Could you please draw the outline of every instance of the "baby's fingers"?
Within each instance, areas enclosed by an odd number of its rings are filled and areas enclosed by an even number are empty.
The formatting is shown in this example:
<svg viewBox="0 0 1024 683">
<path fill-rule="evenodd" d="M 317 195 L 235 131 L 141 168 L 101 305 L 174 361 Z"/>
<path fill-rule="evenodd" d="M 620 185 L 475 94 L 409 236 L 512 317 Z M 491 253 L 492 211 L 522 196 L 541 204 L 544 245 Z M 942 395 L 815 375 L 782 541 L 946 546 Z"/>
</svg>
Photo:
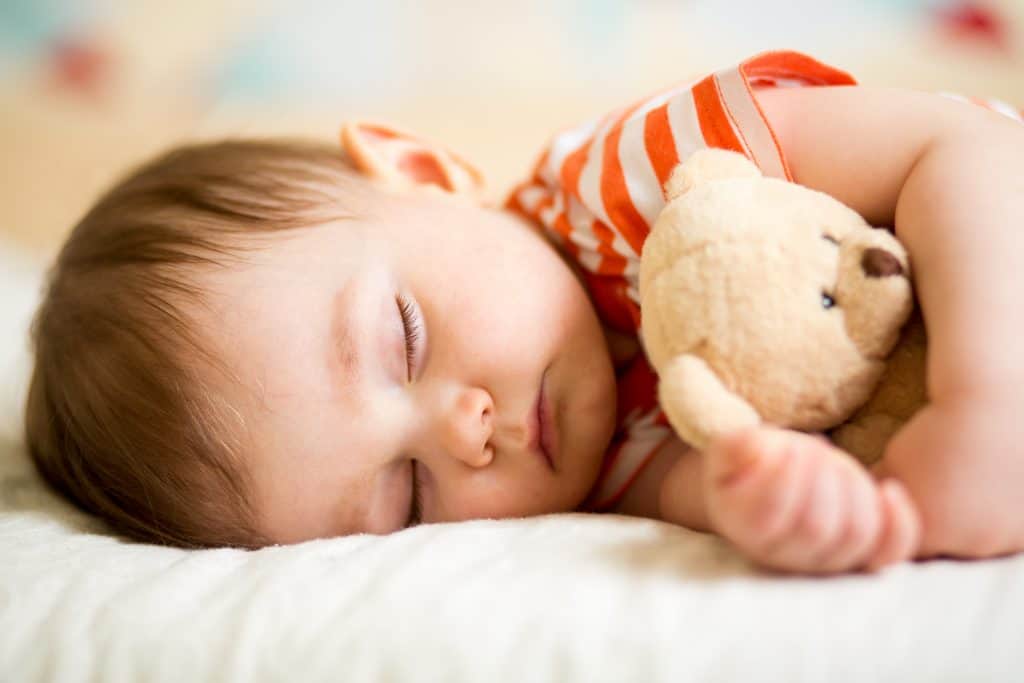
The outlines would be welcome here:
<svg viewBox="0 0 1024 683">
<path fill-rule="evenodd" d="M 841 498 L 837 502 L 842 511 L 844 521 L 842 533 L 821 559 L 821 568 L 824 573 L 829 573 L 861 567 L 870 558 L 878 542 L 882 527 L 882 511 L 879 504 L 880 493 L 876 482 L 865 472 L 855 466 L 841 470 L 842 482 Z"/>
<path fill-rule="evenodd" d="M 866 567 L 869 571 L 874 571 L 891 564 L 911 559 L 919 547 L 921 539 L 921 524 L 919 516 L 914 505 L 902 484 L 892 478 L 879 482 L 879 495 L 883 527 L 878 545 Z"/>
</svg>

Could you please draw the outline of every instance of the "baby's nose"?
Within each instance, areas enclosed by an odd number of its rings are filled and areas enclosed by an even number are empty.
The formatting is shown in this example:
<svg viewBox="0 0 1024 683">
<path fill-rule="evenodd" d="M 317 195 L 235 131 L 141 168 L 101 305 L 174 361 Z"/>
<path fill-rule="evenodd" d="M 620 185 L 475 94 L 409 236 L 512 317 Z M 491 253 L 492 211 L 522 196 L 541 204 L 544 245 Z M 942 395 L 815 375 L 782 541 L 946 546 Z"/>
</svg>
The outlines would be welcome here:
<svg viewBox="0 0 1024 683">
<path fill-rule="evenodd" d="M 863 254 L 861 261 L 861 266 L 866 275 L 870 277 L 886 277 L 902 274 L 903 268 L 897 257 L 884 249 L 872 247 L 866 250 Z"/>
<path fill-rule="evenodd" d="M 462 389 L 455 397 L 439 424 L 441 447 L 452 456 L 472 467 L 483 467 L 489 464 L 493 458 L 494 450 L 489 442 L 493 434 L 494 404 L 491 395 L 483 388 L 471 387 Z"/>
</svg>

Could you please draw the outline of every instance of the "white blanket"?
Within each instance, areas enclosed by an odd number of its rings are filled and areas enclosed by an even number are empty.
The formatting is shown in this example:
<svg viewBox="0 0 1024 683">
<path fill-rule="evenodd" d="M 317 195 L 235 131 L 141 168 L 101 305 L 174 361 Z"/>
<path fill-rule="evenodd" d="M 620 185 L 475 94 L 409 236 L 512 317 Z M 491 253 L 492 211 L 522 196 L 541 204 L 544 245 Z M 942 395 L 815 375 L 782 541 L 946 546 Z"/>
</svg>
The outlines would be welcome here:
<svg viewBox="0 0 1024 683">
<path fill-rule="evenodd" d="M 821 580 L 772 577 L 754 571 L 718 540 L 662 523 L 614 516 L 568 515 L 419 527 L 388 537 L 358 536 L 248 552 L 232 550 L 186 551 L 123 542 L 46 491 L 19 445 L 20 406 L 27 367 L 25 328 L 36 298 L 38 270 L 0 249 L 0 374 L 0 678 L 0 682 L 43 681 L 510 681 L 829 681 L 1024 681 L 1024 557 L 971 563 L 939 562 L 901 566 L 878 575 Z"/>
</svg>

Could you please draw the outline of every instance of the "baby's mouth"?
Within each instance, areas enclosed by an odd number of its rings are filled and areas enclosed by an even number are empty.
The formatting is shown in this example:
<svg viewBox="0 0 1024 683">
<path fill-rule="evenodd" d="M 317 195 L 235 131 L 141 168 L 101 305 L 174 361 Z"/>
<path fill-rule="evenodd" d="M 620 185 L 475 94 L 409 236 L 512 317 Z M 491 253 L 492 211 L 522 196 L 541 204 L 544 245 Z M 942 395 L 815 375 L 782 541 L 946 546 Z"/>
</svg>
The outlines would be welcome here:
<svg viewBox="0 0 1024 683">
<path fill-rule="evenodd" d="M 557 458 L 558 435 L 547 385 L 547 368 L 541 378 L 540 386 L 531 421 L 531 436 L 530 441 L 531 449 L 538 452 L 552 472 L 557 471 L 555 465 Z"/>
</svg>

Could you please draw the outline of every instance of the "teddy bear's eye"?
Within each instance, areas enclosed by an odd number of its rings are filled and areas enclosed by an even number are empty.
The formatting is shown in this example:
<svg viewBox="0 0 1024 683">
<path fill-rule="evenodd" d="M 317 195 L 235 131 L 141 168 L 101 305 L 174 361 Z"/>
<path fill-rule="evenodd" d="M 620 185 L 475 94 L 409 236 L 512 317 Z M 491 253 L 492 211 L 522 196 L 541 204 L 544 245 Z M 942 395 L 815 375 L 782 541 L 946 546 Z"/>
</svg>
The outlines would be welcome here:
<svg viewBox="0 0 1024 683">
<path fill-rule="evenodd" d="M 824 240 L 825 240 L 837 246 L 839 245 L 839 241 L 835 238 L 830 235 L 826 234 L 823 234 L 822 236 Z"/>
<path fill-rule="evenodd" d="M 821 292 L 821 304 L 824 309 L 830 309 L 836 306 L 836 302 L 834 298 L 826 292 Z"/>
</svg>

